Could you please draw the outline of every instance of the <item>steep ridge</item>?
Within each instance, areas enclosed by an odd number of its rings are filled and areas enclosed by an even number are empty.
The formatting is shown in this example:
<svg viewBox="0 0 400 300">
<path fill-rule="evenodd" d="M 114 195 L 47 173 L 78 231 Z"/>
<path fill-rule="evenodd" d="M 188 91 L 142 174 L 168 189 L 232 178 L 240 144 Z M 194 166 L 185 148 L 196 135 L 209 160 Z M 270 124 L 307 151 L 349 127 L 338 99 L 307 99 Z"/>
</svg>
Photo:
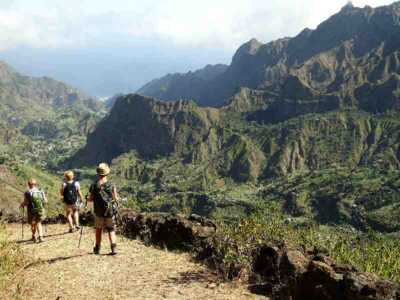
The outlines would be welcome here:
<svg viewBox="0 0 400 300">
<path fill-rule="evenodd" d="M 137 91 L 137 93 L 163 100 L 172 101 L 180 99 L 193 99 L 193 95 L 200 93 L 210 81 L 214 80 L 216 77 L 225 72 L 228 66 L 221 64 L 216 65 L 208 65 L 202 69 L 197 70 L 193 72 L 189 72 L 184 74 L 179 73 L 175 74 L 169 74 L 161 78 L 151 81 Z"/>
<path fill-rule="evenodd" d="M 137 95 L 129 95 L 119 98 L 109 116 L 104 119 L 89 137 L 87 145 L 76 155 L 75 160 L 89 164 L 95 164 L 101 160 L 110 161 L 124 153 L 135 151 L 142 157 L 149 158 L 174 156 L 189 162 L 206 164 L 225 175 L 244 181 L 261 177 L 274 177 L 301 171 L 320 170 L 335 165 L 344 167 L 369 166 L 378 163 L 394 169 L 400 169 L 400 124 L 397 118 L 398 114 L 377 116 L 360 112 L 333 112 L 329 114 L 308 115 L 292 119 L 272 126 L 268 125 L 255 126 L 243 119 L 243 115 L 232 110 L 232 105 L 219 109 L 198 107 L 192 102 L 180 101 L 172 103 L 159 102 Z M 255 103 L 238 102 L 245 111 Z"/>
<path fill-rule="evenodd" d="M 15 71 L 4 62 L 0 62 L 0 140 L 2 144 L 0 151 L 0 159 L 9 163 L 26 162 L 39 162 L 43 165 L 55 165 L 57 160 L 61 160 L 72 153 L 84 143 L 87 134 L 92 131 L 95 125 L 105 114 L 105 108 L 104 104 L 87 96 L 82 92 L 63 83 L 47 77 L 37 78 L 23 75 Z M 44 157 L 48 158 L 42 161 Z"/>
<path fill-rule="evenodd" d="M 268 121 L 272 115 L 286 112 L 287 116 L 280 119 L 308 112 L 326 111 L 344 107 L 358 107 L 371 112 L 380 111 L 398 107 L 399 70 L 400 26 L 400 3 L 396 2 L 390 6 L 358 8 L 348 4 L 339 12 L 321 24 L 314 30 L 306 29 L 294 38 L 287 38 L 263 44 L 254 39 L 240 47 L 234 56 L 228 69 L 201 88 L 194 83 L 191 94 L 179 92 L 174 88 L 175 99 L 183 97 L 192 99 L 201 105 L 219 106 L 236 94 L 241 87 L 266 91 L 265 102 L 274 102 L 273 108 L 267 109 L 262 119 Z M 378 100 L 383 95 L 388 97 L 382 105 L 366 100 L 365 95 L 373 89 L 379 91 L 371 97 Z M 164 92 L 156 96 L 161 100 L 169 92 L 167 87 Z M 147 91 L 145 87 L 140 92 L 146 95 Z M 371 104 L 365 106 L 365 100 Z"/>
<path fill-rule="evenodd" d="M 168 155 L 175 151 L 185 153 L 183 145 L 187 143 L 188 139 L 196 140 L 207 134 L 211 127 L 218 119 L 218 111 L 214 109 L 199 109 L 193 102 L 181 101 L 170 103 L 157 102 L 153 99 L 142 97 L 138 95 L 130 95 L 121 97 L 117 100 L 110 114 L 98 125 L 96 129 L 88 138 L 88 143 L 85 149 L 77 155 L 89 163 L 95 163 L 100 160 L 104 160 L 108 161 L 117 156 L 131 150 L 135 150 L 141 155 L 145 157 L 153 157 L 159 155 Z"/>
<path fill-rule="evenodd" d="M 85 95 L 81 92 L 63 83 L 47 77 L 37 78 L 21 75 L 15 71 L 5 63 L 1 61 L 0 66 L 0 118 L 10 124 L 18 127 L 26 124 L 26 120 L 36 120 L 45 116 L 50 110 L 64 108 L 74 106 L 83 109 L 96 111 L 100 109 L 101 104 Z"/>
<path fill-rule="evenodd" d="M 138 95 L 127 95 L 118 99 L 110 113 L 104 120 L 100 122 L 94 131 L 88 136 L 87 145 L 69 161 L 74 164 L 95 164 L 101 161 L 111 162 L 115 158 L 125 153 L 133 151 L 137 152 L 141 157 L 149 159 L 174 156 L 186 162 L 201 162 L 209 164 L 239 180 L 247 180 L 258 176 L 263 155 L 247 137 L 233 132 L 225 127 L 225 120 L 221 118 L 223 112 L 214 108 L 200 108 L 194 102 L 180 101 L 167 103 L 158 101 Z"/>
</svg>

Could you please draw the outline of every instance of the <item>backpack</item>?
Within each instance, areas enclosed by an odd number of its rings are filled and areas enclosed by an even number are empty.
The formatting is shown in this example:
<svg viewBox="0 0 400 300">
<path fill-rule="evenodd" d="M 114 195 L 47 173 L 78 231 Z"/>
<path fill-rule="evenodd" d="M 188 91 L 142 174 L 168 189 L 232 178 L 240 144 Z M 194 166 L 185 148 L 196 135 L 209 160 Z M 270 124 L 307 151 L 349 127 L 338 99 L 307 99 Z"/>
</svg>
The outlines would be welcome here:
<svg viewBox="0 0 400 300">
<path fill-rule="evenodd" d="M 77 193 L 76 182 L 74 181 L 71 183 L 66 183 L 66 184 L 63 191 L 63 199 L 65 204 L 70 205 L 76 204 L 76 203 L 78 199 Z"/>
<path fill-rule="evenodd" d="M 112 191 L 112 183 L 108 182 L 100 186 L 98 183 L 94 183 L 91 188 L 91 192 L 93 192 L 94 196 L 94 208 L 95 214 L 99 217 L 112 217 L 115 213 L 115 208 L 113 204 Z"/>
<path fill-rule="evenodd" d="M 42 191 L 38 190 L 34 190 L 30 192 L 29 191 L 30 199 L 30 204 L 31 212 L 32 214 L 37 216 L 42 217 L 44 213 L 44 194 Z"/>
</svg>

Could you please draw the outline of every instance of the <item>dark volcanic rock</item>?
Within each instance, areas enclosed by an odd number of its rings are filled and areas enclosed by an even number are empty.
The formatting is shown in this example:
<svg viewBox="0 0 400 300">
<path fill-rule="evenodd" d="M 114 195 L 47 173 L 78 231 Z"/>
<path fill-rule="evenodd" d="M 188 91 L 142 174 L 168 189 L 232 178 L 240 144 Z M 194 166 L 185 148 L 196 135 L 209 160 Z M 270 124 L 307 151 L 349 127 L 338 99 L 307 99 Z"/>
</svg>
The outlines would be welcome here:
<svg viewBox="0 0 400 300">
<path fill-rule="evenodd" d="M 148 244 L 152 244 L 171 249 L 192 249 L 200 244 L 205 239 L 215 234 L 216 227 L 212 222 L 198 216 L 192 216 L 188 218 L 180 215 L 174 215 L 162 213 L 136 214 L 132 212 L 126 212 L 122 214 L 124 226 L 124 233 L 131 237 L 139 238 Z"/>
<path fill-rule="evenodd" d="M 305 253 L 297 249 L 289 249 L 283 244 L 264 244 L 255 250 L 252 257 L 252 273 L 249 277 L 251 281 L 262 282 L 262 291 L 273 299 L 292 300 L 384 300 L 400 299 L 400 286 L 390 281 L 380 279 L 373 274 L 360 272 L 349 266 L 336 265 L 332 259 L 316 251 L 312 251 Z M 237 278 L 243 274 L 244 266 L 236 263 L 223 264 L 224 254 L 214 246 L 213 239 L 220 238 L 216 234 L 216 226 L 212 221 L 196 215 L 192 215 L 188 217 L 163 213 L 136 213 L 130 210 L 121 211 L 122 226 L 119 228 L 124 235 L 135 238 L 139 238 L 149 245 L 153 244 L 164 248 L 196 251 L 197 257 L 225 275 L 227 279 Z M 89 212 L 81 215 L 81 224 L 90 224 L 93 220 L 93 215 Z M 61 215 L 47 219 L 45 223 L 57 223 L 65 221 L 64 215 Z M 9 220 L 15 222 L 21 220 L 11 216 Z"/>
</svg>

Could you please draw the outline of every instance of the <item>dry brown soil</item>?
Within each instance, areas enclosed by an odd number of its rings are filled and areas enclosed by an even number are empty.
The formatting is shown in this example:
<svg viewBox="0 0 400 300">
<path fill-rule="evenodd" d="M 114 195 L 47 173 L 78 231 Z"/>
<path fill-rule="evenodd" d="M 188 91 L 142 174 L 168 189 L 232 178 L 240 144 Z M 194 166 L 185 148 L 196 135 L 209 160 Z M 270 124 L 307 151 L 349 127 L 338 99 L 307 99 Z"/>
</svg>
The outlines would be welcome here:
<svg viewBox="0 0 400 300">
<path fill-rule="evenodd" d="M 117 256 L 109 256 L 109 243 L 104 234 L 103 246 L 101 255 L 95 255 L 91 253 L 94 240 L 93 229 L 85 228 L 80 249 L 78 250 L 79 232 L 68 234 L 66 225 L 48 225 L 45 243 L 34 244 L 26 240 L 29 236 L 28 226 L 25 225 L 25 241 L 21 239 L 21 225 L 14 224 L 7 227 L 11 240 L 19 243 L 25 254 L 31 257 L 31 261 L 20 274 L 23 281 L 18 290 L 23 299 L 147 299 L 266 299 L 249 292 L 246 287 L 237 283 L 222 283 L 212 272 L 201 265 L 194 262 L 188 253 L 176 253 L 145 246 L 140 241 L 125 239 L 119 239 L 119 252 Z"/>
</svg>

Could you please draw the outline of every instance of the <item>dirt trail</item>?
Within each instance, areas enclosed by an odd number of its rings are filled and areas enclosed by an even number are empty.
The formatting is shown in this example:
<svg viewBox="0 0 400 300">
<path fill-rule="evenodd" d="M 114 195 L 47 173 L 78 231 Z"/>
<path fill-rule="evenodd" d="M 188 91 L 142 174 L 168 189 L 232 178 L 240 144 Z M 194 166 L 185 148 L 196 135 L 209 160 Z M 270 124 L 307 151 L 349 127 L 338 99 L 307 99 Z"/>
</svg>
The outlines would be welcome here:
<svg viewBox="0 0 400 300">
<path fill-rule="evenodd" d="M 40 244 L 35 244 L 25 241 L 20 241 L 21 235 L 21 225 L 9 225 L 7 229 L 11 237 L 10 239 L 19 243 L 25 253 L 33 258 L 33 262 L 21 273 L 24 283 L 21 289 L 24 299 L 192 299 L 266 299 L 252 294 L 244 287 L 225 283 L 220 284 L 214 275 L 208 270 L 202 266 L 193 262 L 188 254 L 175 253 L 144 246 L 140 241 L 124 239 L 119 239 L 119 254 L 115 256 L 108 256 L 109 245 L 104 234 L 102 254 L 98 256 L 91 253 L 94 235 L 91 228 L 85 228 L 80 250 L 78 249 L 79 233 L 66 234 L 67 226 L 57 225 L 48 226 L 46 241 Z M 25 238 L 29 237 L 28 226 L 25 226 Z"/>
</svg>

